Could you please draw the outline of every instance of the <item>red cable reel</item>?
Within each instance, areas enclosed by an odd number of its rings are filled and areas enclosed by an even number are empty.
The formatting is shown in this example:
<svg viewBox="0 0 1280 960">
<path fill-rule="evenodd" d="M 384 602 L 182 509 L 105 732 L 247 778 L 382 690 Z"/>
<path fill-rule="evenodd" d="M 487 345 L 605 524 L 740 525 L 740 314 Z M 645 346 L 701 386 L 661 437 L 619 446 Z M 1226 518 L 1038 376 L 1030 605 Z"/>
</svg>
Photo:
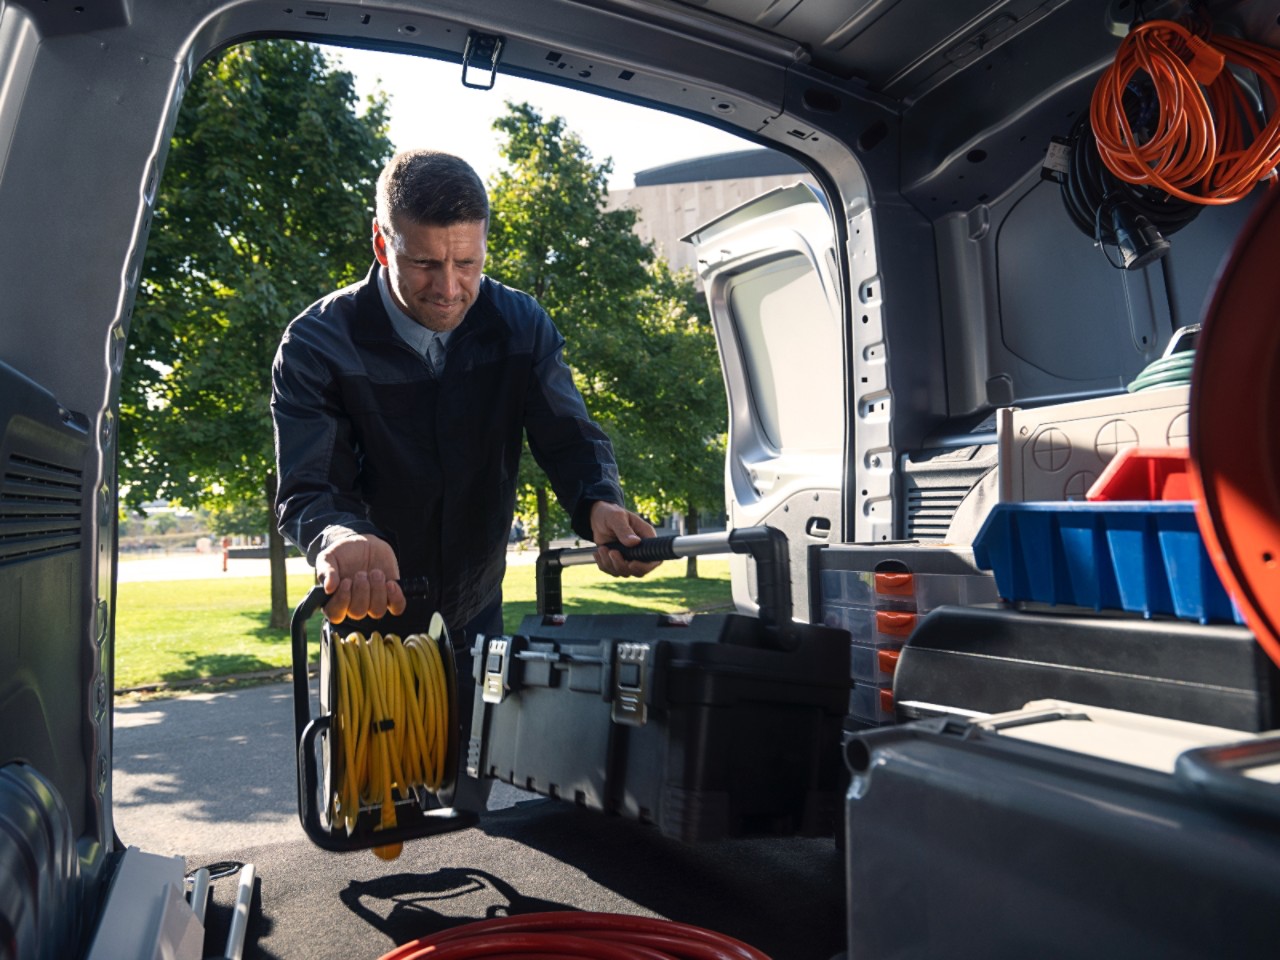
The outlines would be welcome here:
<svg viewBox="0 0 1280 960">
<path fill-rule="evenodd" d="M 735 939 L 702 928 L 676 922 L 636 916 L 572 911 L 558 911 L 487 920 L 456 927 L 403 945 L 383 956 L 381 960 L 467 960 L 484 957 L 496 960 L 530 960 L 537 958 L 588 958 L 592 960 L 771 960 L 767 955 Z"/>
<path fill-rule="evenodd" d="M 1191 477 L 1199 526 L 1214 567 L 1264 650 L 1280 666 L 1280 280 L 1276 266 L 1280 261 L 1280 191 L 1272 189 L 1253 212 L 1222 267 L 1204 317 L 1193 373 L 1190 416 Z"/>
</svg>

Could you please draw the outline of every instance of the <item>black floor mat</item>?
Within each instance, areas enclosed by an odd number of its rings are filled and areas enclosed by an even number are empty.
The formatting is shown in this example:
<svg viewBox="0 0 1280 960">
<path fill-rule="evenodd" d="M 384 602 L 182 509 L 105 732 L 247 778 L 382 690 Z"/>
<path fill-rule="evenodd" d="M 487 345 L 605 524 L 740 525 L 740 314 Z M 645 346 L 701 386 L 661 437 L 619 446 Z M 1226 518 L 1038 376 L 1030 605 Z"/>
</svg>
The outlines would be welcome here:
<svg viewBox="0 0 1280 960">
<path fill-rule="evenodd" d="M 243 956 L 276 960 L 376 960 L 395 946 L 459 924 L 498 916 L 568 909 L 651 915 L 700 926 L 740 939 L 778 960 L 826 960 L 845 949 L 844 864 L 832 839 L 764 839 L 685 844 L 665 838 L 655 829 L 551 800 L 536 800 L 486 814 L 481 827 L 408 843 L 397 860 L 385 862 L 368 852 L 332 855 L 304 841 L 266 845 L 237 852 L 234 858 L 255 863 L 259 883 Z M 207 920 L 206 956 L 222 956 L 236 889 L 234 875 L 215 883 Z"/>
</svg>

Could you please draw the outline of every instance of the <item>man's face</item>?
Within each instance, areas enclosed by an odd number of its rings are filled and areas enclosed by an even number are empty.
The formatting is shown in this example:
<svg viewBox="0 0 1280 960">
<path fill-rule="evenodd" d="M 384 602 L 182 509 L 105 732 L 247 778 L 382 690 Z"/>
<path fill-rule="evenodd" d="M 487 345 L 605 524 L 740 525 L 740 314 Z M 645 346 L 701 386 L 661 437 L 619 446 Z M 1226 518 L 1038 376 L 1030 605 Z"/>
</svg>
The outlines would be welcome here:
<svg viewBox="0 0 1280 960">
<path fill-rule="evenodd" d="M 457 328 L 477 296 L 487 250 L 485 222 L 480 221 L 441 226 L 395 221 L 393 237 L 386 237 L 375 219 L 373 226 L 373 246 L 378 262 L 387 268 L 390 289 L 396 302 L 411 317 L 430 330 L 444 332 Z"/>
</svg>

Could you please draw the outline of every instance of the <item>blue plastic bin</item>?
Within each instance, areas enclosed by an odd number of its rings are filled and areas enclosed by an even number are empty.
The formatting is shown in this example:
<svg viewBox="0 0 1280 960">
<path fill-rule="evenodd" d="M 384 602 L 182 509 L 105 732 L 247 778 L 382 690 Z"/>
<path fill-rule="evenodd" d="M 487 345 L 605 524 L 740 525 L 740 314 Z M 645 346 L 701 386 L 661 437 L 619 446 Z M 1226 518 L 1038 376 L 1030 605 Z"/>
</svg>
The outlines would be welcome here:
<svg viewBox="0 0 1280 960">
<path fill-rule="evenodd" d="M 1000 596 L 1009 601 L 1027 601 L 1136 612 L 1147 616 L 1166 615 L 1202 622 L 1243 622 L 1212 565 L 1199 532 L 1193 502 L 1166 501 L 1136 502 L 1079 502 L 1003 503 L 995 505 L 974 542 L 974 559 L 979 566 L 993 571 Z"/>
</svg>

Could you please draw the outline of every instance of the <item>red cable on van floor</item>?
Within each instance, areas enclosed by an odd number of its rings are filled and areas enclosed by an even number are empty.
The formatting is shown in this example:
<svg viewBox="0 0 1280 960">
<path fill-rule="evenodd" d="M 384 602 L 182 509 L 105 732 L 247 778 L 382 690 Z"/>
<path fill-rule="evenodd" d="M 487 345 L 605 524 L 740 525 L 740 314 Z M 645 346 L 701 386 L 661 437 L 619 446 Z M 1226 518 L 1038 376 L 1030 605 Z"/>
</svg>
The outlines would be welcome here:
<svg viewBox="0 0 1280 960">
<path fill-rule="evenodd" d="M 494 960 L 539 960 L 543 958 L 574 957 L 592 960 L 771 960 L 767 955 L 730 937 L 687 924 L 638 916 L 570 911 L 559 911 L 482 921 L 457 927 L 403 945 L 384 955 L 380 960 L 468 960 L 485 957 Z"/>
</svg>

